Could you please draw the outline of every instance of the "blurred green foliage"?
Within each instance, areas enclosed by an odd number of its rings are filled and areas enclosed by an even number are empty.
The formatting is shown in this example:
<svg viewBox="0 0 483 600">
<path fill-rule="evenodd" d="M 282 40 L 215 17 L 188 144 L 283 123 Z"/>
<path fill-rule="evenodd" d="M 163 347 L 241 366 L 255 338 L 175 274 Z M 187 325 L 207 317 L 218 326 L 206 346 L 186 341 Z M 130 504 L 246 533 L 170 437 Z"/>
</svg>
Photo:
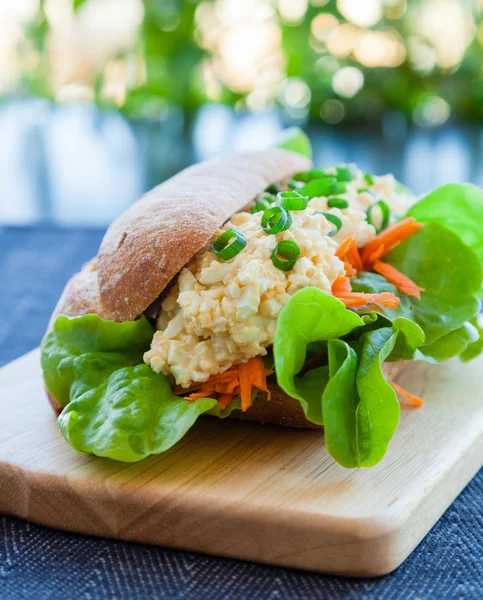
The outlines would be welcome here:
<svg viewBox="0 0 483 600">
<path fill-rule="evenodd" d="M 99 65 L 81 84 L 92 87 L 92 98 L 101 105 L 114 105 L 132 116 L 159 117 L 174 102 L 191 115 L 204 102 L 214 100 L 232 104 L 239 110 L 260 110 L 276 104 L 293 120 L 322 118 L 328 122 L 381 120 L 389 111 L 401 113 L 423 125 L 437 125 L 451 118 L 482 120 L 483 114 L 483 3 L 478 0 L 284 0 L 261 0 L 257 3 L 244 0 L 143 0 L 143 17 L 131 47 L 118 50 Z M 26 25 L 25 38 L 19 46 L 20 90 L 30 94 L 59 98 L 52 73 L 55 67 L 48 50 L 51 31 L 45 0 L 40 0 L 38 14 Z M 124 86 L 124 92 L 116 96 L 106 93 L 109 62 L 117 60 L 136 65 L 136 77 L 117 74 L 116 85 Z M 260 43 L 257 31 L 273 31 L 273 47 L 265 50 L 272 63 L 254 51 Z M 99 0 L 71 0 L 75 16 L 80 16 L 88 4 Z M 240 32 L 244 34 L 237 53 L 229 49 L 230 34 L 236 42 Z M 239 79 L 249 83 L 237 86 L 237 69 L 243 69 Z M 268 71 L 273 75 L 269 86 L 266 82 Z M 199 15 L 206 17 L 204 30 Z"/>
</svg>

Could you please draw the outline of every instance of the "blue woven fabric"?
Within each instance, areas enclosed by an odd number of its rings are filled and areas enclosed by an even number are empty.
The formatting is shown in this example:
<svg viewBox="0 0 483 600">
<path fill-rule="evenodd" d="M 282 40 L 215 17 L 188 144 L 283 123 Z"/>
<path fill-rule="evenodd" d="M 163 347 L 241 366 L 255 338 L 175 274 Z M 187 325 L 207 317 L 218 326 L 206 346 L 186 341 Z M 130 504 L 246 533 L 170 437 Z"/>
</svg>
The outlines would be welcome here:
<svg viewBox="0 0 483 600">
<path fill-rule="evenodd" d="M 361 580 L 332 577 L 158 548 L 68 534 L 33 525 L 12 517 L 0 517 L 0 600 L 45 599 L 144 599 L 149 598 L 211 600 L 303 599 L 454 600 L 478 600 L 483 598 L 483 472 L 480 471 L 411 556 L 395 573 L 380 579 Z M 82 231 L 51 228 L 7 228 L 0 231 L 0 366 L 38 345 L 53 307 L 68 277 L 96 252 L 102 235 L 101 231 Z"/>
</svg>

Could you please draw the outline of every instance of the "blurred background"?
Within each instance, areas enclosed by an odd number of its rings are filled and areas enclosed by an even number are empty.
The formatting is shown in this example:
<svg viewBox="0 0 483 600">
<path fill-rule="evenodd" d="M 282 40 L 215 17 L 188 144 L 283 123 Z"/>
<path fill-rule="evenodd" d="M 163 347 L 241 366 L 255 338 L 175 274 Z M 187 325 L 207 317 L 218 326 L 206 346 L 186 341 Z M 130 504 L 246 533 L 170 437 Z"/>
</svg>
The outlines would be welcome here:
<svg viewBox="0 0 483 600">
<path fill-rule="evenodd" d="M 419 194 L 445 181 L 466 180 L 483 185 L 483 0 L 0 0 L 0 224 L 50 223 L 104 227 L 143 192 L 190 163 L 220 152 L 267 147 L 285 125 L 302 125 L 312 138 L 316 162 L 323 165 L 345 161 L 357 162 L 366 170 L 381 173 L 390 171 Z"/>
</svg>

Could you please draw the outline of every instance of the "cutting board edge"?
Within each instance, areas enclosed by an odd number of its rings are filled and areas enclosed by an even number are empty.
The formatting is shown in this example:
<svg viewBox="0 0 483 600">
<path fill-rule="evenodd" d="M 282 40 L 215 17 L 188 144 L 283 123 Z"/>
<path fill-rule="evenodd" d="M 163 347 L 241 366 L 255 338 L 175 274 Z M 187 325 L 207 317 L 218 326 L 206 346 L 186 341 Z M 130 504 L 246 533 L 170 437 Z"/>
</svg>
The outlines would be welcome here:
<svg viewBox="0 0 483 600">
<path fill-rule="evenodd" d="M 283 537 L 300 538 L 302 531 L 306 550 L 297 550 L 289 556 L 273 553 L 273 548 L 263 548 L 253 551 L 253 537 L 241 541 L 249 549 L 240 551 L 240 546 L 227 548 L 209 548 L 210 541 L 197 537 L 190 540 L 185 532 L 181 537 L 171 525 L 169 531 L 153 535 L 153 530 L 144 535 L 116 530 L 99 514 L 83 514 L 90 524 L 83 522 L 77 526 L 69 515 L 79 516 L 78 508 L 80 499 L 84 513 L 94 506 L 103 506 L 103 512 L 115 511 L 116 498 L 108 486 L 96 487 L 90 496 L 80 498 L 78 486 L 66 486 L 64 477 L 32 473 L 6 463 L 0 463 L 0 481 L 10 481 L 9 499 L 0 498 L 0 514 L 8 514 L 42 525 L 69 532 L 167 547 L 192 552 L 258 562 L 265 564 L 352 577 L 371 577 L 389 574 L 401 565 L 481 467 L 481 450 L 483 446 L 483 436 L 479 436 L 481 443 L 473 447 L 469 446 L 464 458 L 465 469 L 461 469 L 459 461 L 453 464 L 449 473 L 442 474 L 433 488 L 444 486 L 455 470 L 460 470 L 450 489 L 446 484 L 445 498 L 428 512 L 420 505 L 405 513 L 398 513 L 390 509 L 377 516 L 353 519 L 331 515 L 292 511 L 290 517 L 294 520 L 285 525 Z M 201 520 L 218 519 L 217 534 L 222 538 L 225 527 L 228 540 L 234 525 L 244 532 L 252 529 L 256 536 L 272 538 L 274 532 L 280 531 L 280 520 L 263 505 L 244 512 L 242 508 L 235 515 L 218 503 L 214 501 L 209 510 L 201 514 Z M 169 501 L 171 507 L 168 515 L 161 515 L 161 521 L 175 519 L 181 520 L 206 509 L 206 497 L 203 504 L 196 503 L 196 494 L 170 494 Z M 317 555 L 316 548 L 337 547 L 341 544 L 350 549 L 350 555 L 339 557 L 334 563 L 334 555 Z M 407 539 L 404 532 L 413 530 L 410 523 L 420 515 L 419 508 L 427 517 L 425 527 L 415 529 L 421 533 Z M 46 493 L 52 506 L 64 506 L 61 512 L 45 512 Z M 145 493 L 136 498 L 141 506 L 145 500 Z M 425 494 L 423 502 L 439 495 Z M 363 558 L 355 567 L 355 557 Z M 174 541 L 183 538 L 183 543 Z"/>
</svg>

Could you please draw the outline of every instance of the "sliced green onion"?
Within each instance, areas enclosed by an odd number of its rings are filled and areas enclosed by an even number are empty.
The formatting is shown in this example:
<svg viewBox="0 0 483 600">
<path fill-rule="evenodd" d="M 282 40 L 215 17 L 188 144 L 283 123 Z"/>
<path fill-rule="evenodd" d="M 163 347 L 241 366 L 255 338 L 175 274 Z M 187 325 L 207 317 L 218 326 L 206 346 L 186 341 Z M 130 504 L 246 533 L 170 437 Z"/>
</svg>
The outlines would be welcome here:
<svg viewBox="0 0 483 600">
<path fill-rule="evenodd" d="M 268 192 L 270 194 L 276 195 L 277 193 L 281 191 L 281 187 L 277 184 L 273 184 L 268 187 L 267 186 L 266 192 Z"/>
<path fill-rule="evenodd" d="M 368 188 L 360 188 L 356 191 L 360 194 L 362 193 L 366 193 L 370 195 L 375 198 L 375 195 L 373 191 L 372 191 Z"/>
<path fill-rule="evenodd" d="M 216 255 L 224 260 L 229 260 L 237 255 L 246 245 L 246 241 L 241 232 L 234 228 L 231 228 L 224 232 L 215 240 L 211 246 L 211 248 Z M 233 242 L 229 242 L 233 239 Z"/>
<path fill-rule="evenodd" d="M 299 246 L 294 241 L 288 240 L 283 240 L 277 244 L 272 253 L 271 258 L 272 262 L 276 268 L 285 271 L 289 271 L 295 264 L 299 257 L 301 252 Z"/>
<path fill-rule="evenodd" d="M 268 234 L 276 234 L 289 228 L 292 223 L 290 213 L 280 206 L 275 206 L 266 210 L 263 214 L 261 221 L 261 226 L 264 232 Z"/>
<path fill-rule="evenodd" d="M 306 182 L 306 183 L 315 179 L 319 179 L 326 176 L 326 174 L 323 170 L 319 169 L 312 169 L 307 171 L 301 172 L 296 174 L 293 178 L 295 181 Z"/>
<path fill-rule="evenodd" d="M 302 194 L 310 199 L 315 197 L 328 196 L 340 194 L 346 192 L 346 187 L 344 183 L 337 182 L 335 177 L 328 176 L 320 179 L 314 180 L 308 183 L 303 187 L 298 190 L 300 194 Z"/>
<path fill-rule="evenodd" d="M 374 227 L 379 234 L 382 230 L 386 229 L 389 223 L 390 215 L 390 210 L 388 206 L 384 201 L 381 200 L 376 203 L 370 206 L 366 213 L 366 219 L 369 224 L 374 226 Z M 381 223 L 379 229 L 374 223 L 372 214 L 375 207 L 379 207 L 382 216 Z"/>
<path fill-rule="evenodd" d="M 342 182 L 337 182 L 337 185 L 336 183 L 335 188 L 334 195 L 341 194 L 346 192 L 346 184 Z"/>
<path fill-rule="evenodd" d="M 267 209 L 272 205 L 276 198 L 270 194 L 265 194 L 259 197 L 251 208 L 250 211 L 252 214 L 263 211 Z"/>
<path fill-rule="evenodd" d="M 349 207 L 349 203 L 346 199 L 342 198 L 337 198 L 333 197 L 335 198 L 329 198 L 327 202 L 328 207 L 331 208 L 335 208 L 344 209 Z"/>
<path fill-rule="evenodd" d="M 340 166 L 336 168 L 336 177 L 339 182 L 348 182 L 353 180 L 355 175 L 354 171 L 354 167 L 351 165 L 343 165 L 345 166 Z"/>
<path fill-rule="evenodd" d="M 336 235 L 341 228 L 343 224 L 342 225 L 342 220 L 338 217 L 330 213 L 326 212 L 317 211 L 313 214 L 320 214 L 324 215 L 326 219 L 335 225 L 336 229 L 335 229 L 328 233 L 329 238 L 335 235 Z"/>
<path fill-rule="evenodd" d="M 290 191 L 288 192 L 279 192 L 277 195 L 277 205 L 282 206 L 286 210 L 306 210 L 308 202 L 308 198 L 300 193 L 296 191 Z"/>
<path fill-rule="evenodd" d="M 374 184 L 374 180 L 373 176 L 369 173 L 365 173 L 364 175 L 364 179 L 369 186 L 373 185 Z"/>
</svg>

